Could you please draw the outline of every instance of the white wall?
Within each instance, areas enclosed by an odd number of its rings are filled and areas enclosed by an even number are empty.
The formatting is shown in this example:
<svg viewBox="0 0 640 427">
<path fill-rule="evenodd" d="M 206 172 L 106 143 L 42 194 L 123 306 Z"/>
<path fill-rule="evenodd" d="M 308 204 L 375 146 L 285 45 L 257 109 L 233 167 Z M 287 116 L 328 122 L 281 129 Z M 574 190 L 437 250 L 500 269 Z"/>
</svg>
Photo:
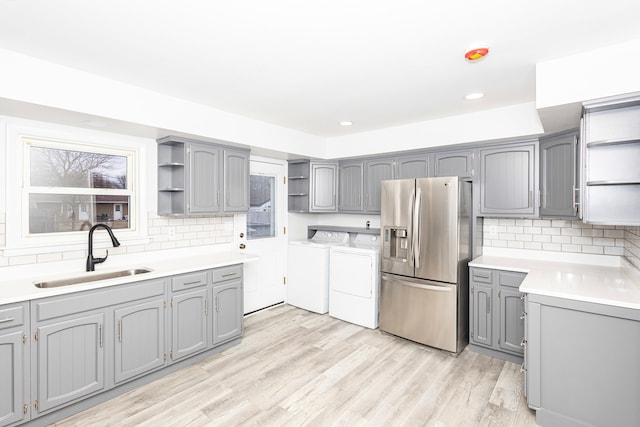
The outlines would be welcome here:
<svg viewBox="0 0 640 427">
<path fill-rule="evenodd" d="M 536 108 L 544 108 L 568 104 L 616 95 L 640 91 L 640 38 L 620 44 L 550 61 L 536 64 Z"/>
<path fill-rule="evenodd" d="M 535 108 L 535 103 L 531 102 L 479 112 L 449 117 L 339 137 L 327 139 L 327 152 L 330 158 L 338 158 L 434 147 L 465 143 L 513 138 L 541 134 L 543 130 Z"/>
<path fill-rule="evenodd" d="M 324 157 L 326 153 L 322 138 L 221 111 L 216 109 L 119 82 L 31 57 L 0 49 L 0 98 L 75 112 L 156 128 L 242 144 L 264 149 L 315 157 Z"/>
</svg>

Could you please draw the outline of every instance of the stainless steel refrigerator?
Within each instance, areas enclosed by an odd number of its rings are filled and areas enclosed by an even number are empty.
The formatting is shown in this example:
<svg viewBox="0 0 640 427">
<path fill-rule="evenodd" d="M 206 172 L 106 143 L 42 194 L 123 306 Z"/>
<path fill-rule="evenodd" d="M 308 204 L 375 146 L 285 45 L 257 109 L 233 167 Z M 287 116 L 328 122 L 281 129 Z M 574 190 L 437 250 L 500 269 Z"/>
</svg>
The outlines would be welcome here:
<svg viewBox="0 0 640 427">
<path fill-rule="evenodd" d="M 382 250 L 381 263 L 382 277 L 380 301 L 380 329 L 392 334 L 458 354 L 468 342 L 468 263 L 471 251 L 471 184 L 456 177 L 438 177 L 382 181 L 381 218 Z"/>
</svg>

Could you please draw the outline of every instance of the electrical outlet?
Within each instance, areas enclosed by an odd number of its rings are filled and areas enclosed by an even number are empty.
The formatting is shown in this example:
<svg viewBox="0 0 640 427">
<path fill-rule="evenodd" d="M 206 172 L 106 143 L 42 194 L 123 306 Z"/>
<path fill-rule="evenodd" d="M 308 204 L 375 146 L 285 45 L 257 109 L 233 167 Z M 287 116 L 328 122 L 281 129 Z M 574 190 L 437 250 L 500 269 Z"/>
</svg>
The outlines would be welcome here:
<svg viewBox="0 0 640 427">
<path fill-rule="evenodd" d="M 176 227 L 169 227 L 168 230 L 167 234 L 169 238 L 174 238 L 176 233 L 175 228 Z"/>
</svg>

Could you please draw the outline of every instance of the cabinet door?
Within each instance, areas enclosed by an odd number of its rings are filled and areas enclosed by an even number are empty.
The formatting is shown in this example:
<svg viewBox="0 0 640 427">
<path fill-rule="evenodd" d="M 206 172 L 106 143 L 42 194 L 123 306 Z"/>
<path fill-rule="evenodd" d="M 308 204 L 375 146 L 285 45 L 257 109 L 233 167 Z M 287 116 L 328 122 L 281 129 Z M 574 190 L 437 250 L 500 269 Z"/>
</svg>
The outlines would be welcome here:
<svg viewBox="0 0 640 427">
<path fill-rule="evenodd" d="M 535 191 L 535 155 L 536 145 L 532 143 L 522 145 L 508 146 L 492 149 L 481 150 L 481 213 L 486 214 L 527 215 L 531 216 L 536 214 Z"/>
<path fill-rule="evenodd" d="M 540 216 L 549 216 L 576 217 L 577 213 L 575 202 L 575 194 L 577 183 L 576 169 L 577 159 L 577 134 L 572 133 L 541 140 L 540 145 Z"/>
<path fill-rule="evenodd" d="M 405 157 L 399 158 L 396 162 L 396 171 L 395 178 L 401 179 L 424 178 L 429 176 L 429 160 L 427 155 L 420 155 L 418 156 Z"/>
<path fill-rule="evenodd" d="M 498 344 L 501 349 L 521 355 L 524 353 L 524 349 L 521 345 L 524 335 L 524 319 L 522 318 L 524 313 L 524 302 L 521 298 L 521 293 L 517 290 L 501 287 L 498 296 L 500 305 L 499 338 Z"/>
<path fill-rule="evenodd" d="M 226 284 L 216 286 L 212 288 L 213 313 L 212 343 L 216 345 L 241 335 L 243 328 L 243 305 L 242 286 L 241 281 L 233 281 Z"/>
<path fill-rule="evenodd" d="M 363 208 L 363 162 L 357 162 L 351 163 L 340 164 L 339 169 L 339 189 L 338 194 L 339 198 L 338 209 L 342 212 L 361 212 Z"/>
<path fill-rule="evenodd" d="M 473 173 L 473 153 L 470 149 L 463 151 L 456 151 L 437 153 L 434 156 L 434 176 L 437 177 L 450 176 L 471 177 Z"/>
<path fill-rule="evenodd" d="M 26 374 L 28 371 L 28 356 L 26 340 L 28 333 L 24 331 L 15 331 L 11 332 L 0 333 L 0 426 L 8 425 L 23 420 L 27 420 L 27 414 L 25 414 L 23 409 L 28 401 L 26 392 L 27 390 L 28 378 Z"/>
<path fill-rule="evenodd" d="M 389 159 L 381 159 L 379 160 L 373 160 L 365 162 L 365 203 L 364 210 L 367 212 L 380 212 L 381 208 L 381 184 L 383 180 L 389 180 L 394 178 L 393 173 L 393 161 Z"/>
<path fill-rule="evenodd" d="M 102 390 L 105 388 L 104 312 L 92 314 L 37 327 L 36 369 L 38 412 L 41 413 Z"/>
<path fill-rule="evenodd" d="M 116 384 L 163 366 L 165 362 L 164 327 L 164 298 L 157 298 L 149 301 L 114 310 L 115 334 L 115 361 L 114 380 Z"/>
<path fill-rule="evenodd" d="M 223 185 L 224 191 L 224 212 L 246 212 L 249 208 L 249 153 L 245 151 L 237 151 L 224 149 L 224 181 Z"/>
<path fill-rule="evenodd" d="M 191 213 L 215 213 L 220 211 L 220 186 L 221 172 L 220 151 L 218 148 L 201 144 L 191 143 L 190 148 L 189 179 L 189 206 L 188 211 Z"/>
<path fill-rule="evenodd" d="M 333 212 L 337 211 L 337 202 L 336 198 L 337 186 L 337 164 L 311 163 L 311 203 L 310 210 L 317 212 Z"/>
<path fill-rule="evenodd" d="M 493 306 L 492 302 L 493 298 L 493 286 L 489 285 L 482 285 L 474 283 L 472 287 L 471 316 L 472 322 L 471 326 L 472 332 L 471 340 L 475 343 L 489 346 L 493 346 Z"/>
<path fill-rule="evenodd" d="M 207 288 L 203 287 L 192 291 L 186 291 L 175 294 L 172 298 L 171 306 L 172 310 L 172 340 L 170 357 L 174 361 L 206 349 L 207 345 L 207 317 L 208 311 Z"/>
</svg>

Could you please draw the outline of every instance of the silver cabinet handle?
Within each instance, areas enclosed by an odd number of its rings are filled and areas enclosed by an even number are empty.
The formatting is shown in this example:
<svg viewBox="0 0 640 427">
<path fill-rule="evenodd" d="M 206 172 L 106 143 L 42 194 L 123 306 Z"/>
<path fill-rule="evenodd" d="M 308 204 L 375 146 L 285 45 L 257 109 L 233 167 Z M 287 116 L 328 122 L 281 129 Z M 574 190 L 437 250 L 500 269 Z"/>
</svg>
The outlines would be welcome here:
<svg viewBox="0 0 640 427">
<path fill-rule="evenodd" d="M 11 317 L 9 318 L 7 318 L 0 320 L 0 323 L 6 323 L 11 322 L 15 320 L 15 318 Z"/>
<path fill-rule="evenodd" d="M 525 338 L 523 338 L 520 344 L 521 347 L 524 347 L 526 345 L 527 341 Z"/>
<path fill-rule="evenodd" d="M 224 273 L 223 272 L 222 277 L 226 277 L 233 276 L 237 274 L 236 272 L 232 272 L 228 273 Z"/>
<path fill-rule="evenodd" d="M 525 299 L 525 294 L 521 294 L 520 298 L 523 302 Z"/>
<path fill-rule="evenodd" d="M 102 325 L 99 325 L 99 343 L 99 347 L 102 348 L 103 346 L 103 330 Z"/>
<path fill-rule="evenodd" d="M 524 363 L 523 363 L 520 368 L 520 372 L 523 373 L 524 373 L 528 370 L 525 367 Z"/>
<path fill-rule="evenodd" d="M 524 320 L 526 316 L 526 313 L 524 312 L 522 312 L 520 318 L 520 320 Z"/>
<path fill-rule="evenodd" d="M 201 283 L 201 281 L 197 280 L 194 281 L 186 282 L 183 283 L 183 286 L 185 286 L 197 284 Z"/>
<path fill-rule="evenodd" d="M 120 321 L 118 321 L 118 338 L 119 342 L 122 342 L 122 322 Z"/>
</svg>

